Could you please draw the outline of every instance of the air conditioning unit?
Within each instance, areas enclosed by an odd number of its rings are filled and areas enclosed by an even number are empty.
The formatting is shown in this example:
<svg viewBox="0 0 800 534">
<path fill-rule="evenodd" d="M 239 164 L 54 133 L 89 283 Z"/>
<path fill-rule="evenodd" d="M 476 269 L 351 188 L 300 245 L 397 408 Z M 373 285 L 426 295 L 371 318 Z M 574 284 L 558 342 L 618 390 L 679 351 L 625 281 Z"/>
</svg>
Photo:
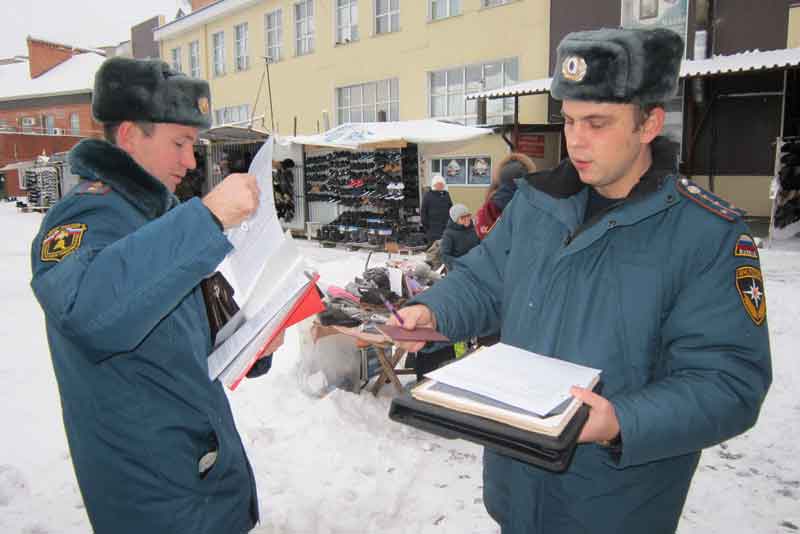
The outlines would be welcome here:
<svg viewBox="0 0 800 534">
<path fill-rule="evenodd" d="M 34 126 L 36 125 L 36 121 L 35 117 L 22 117 L 21 122 L 22 126 Z"/>
<path fill-rule="evenodd" d="M 65 132 L 64 129 L 60 128 L 53 128 L 52 130 L 52 134 L 55 135 L 64 135 Z"/>
</svg>

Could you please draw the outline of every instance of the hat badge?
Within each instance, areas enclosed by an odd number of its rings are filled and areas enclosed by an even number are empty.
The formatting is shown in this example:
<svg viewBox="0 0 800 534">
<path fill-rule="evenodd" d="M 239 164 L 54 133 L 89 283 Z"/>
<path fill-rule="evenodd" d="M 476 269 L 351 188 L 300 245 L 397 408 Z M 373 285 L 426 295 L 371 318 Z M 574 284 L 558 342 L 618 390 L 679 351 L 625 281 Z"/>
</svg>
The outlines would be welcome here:
<svg viewBox="0 0 800 534">
<path fill-rule="evenodd" d="M 570 55 L 565 58 L 562 63 L 562 74 L 565 79 L 575 82 L 579 82 L 583 80 L 587 72 L 587 63 L 583 57 L 575 55 Z"/>
<path fill-rule="evenodd" d="M 209 101 L 207 97 L 202 97 L 198 99 L 197 104 L 199 111 L 203 114 L 207 114 L 209 111 Z"/>
</svg>

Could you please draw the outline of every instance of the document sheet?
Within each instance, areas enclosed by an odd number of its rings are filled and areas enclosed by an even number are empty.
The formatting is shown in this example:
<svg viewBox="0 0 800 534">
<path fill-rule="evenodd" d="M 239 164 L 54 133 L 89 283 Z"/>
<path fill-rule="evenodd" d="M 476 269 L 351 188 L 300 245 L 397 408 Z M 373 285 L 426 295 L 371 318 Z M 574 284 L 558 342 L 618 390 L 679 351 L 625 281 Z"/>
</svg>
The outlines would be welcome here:
<svg viewBox="0 0 800 534">
<path fill-rule="evenodd" d="M 571 396 L 569 390 L 574 385 L 589 387 L 600 370 L 549 357 L 502 343 L 486 347 L 462 359 L 426 374 L 429 379 L 480 395 L 540 416 L 550 413 Z"/>
</svg>

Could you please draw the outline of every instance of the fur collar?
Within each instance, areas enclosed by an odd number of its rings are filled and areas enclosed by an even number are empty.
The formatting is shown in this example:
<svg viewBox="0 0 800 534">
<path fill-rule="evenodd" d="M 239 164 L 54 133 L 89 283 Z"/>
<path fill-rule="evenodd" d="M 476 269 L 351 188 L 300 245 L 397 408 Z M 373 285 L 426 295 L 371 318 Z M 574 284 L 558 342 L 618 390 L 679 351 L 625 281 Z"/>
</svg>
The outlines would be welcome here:
<svg viewBox="0 0 800 534">
<path fill-rule="evenodd" d="M 161 182 L 146 171 L 123 150 L 107 141 L 95 139 L 84 139 L 70 151 L 68 159 L 72 172 L 84 179 L 102 181 L 140 210 L 149 219 L 154 219 L 164 214 L 178 203 L 177 199 Z"/>
<path fill-rule="evenodd" d="M 536 189 L 556 198 L 566 198 L 577 194 L 587 187 L 580 179 L 576 169 L 567 157 L 558 166 L 551 170 L 543 171 L 527 175 L 526 179 L 531 186 Z M 666 137 L 659 136 L 651 144 L 653 161 L 651 166 L 632 190 L 629 196 L 655 191 L 660 185 L 666 175 L 677 172 L 677 146 Z"/>
</svg>

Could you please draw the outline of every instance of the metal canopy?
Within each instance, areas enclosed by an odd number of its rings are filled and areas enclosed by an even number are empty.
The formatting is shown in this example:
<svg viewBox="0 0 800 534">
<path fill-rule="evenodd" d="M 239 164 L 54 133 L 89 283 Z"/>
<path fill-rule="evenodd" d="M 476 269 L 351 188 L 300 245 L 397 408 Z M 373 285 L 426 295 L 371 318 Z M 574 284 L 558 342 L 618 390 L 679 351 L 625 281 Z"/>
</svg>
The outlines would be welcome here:
<svg viewBox="0 0 800 534">
<path fill-rule="evenodd" d="M 209 142 L 218 143 L 218 142 L 233 143 L 264 142 L 270 137 L 267 132 L 251 128 L 236 126 L 220 126 L 201 132 L 198 137 Z"/>
<path fill-rule="evenodd" d="M 731 55 L 722 55 L 700 60 L 683 60 L 681 64 L 680 77 L 685 78 L 701 77 L 792 68 L 800 66 L 800 48 L 792 48 L 767 51 L 749 51 Z M 552 78 L 541 78 L 543 79 L 525 81 L 508 87 L 466 95 L 466 100 L 491 99 L 548 93 L 550 89 Z"/>
</svg>

